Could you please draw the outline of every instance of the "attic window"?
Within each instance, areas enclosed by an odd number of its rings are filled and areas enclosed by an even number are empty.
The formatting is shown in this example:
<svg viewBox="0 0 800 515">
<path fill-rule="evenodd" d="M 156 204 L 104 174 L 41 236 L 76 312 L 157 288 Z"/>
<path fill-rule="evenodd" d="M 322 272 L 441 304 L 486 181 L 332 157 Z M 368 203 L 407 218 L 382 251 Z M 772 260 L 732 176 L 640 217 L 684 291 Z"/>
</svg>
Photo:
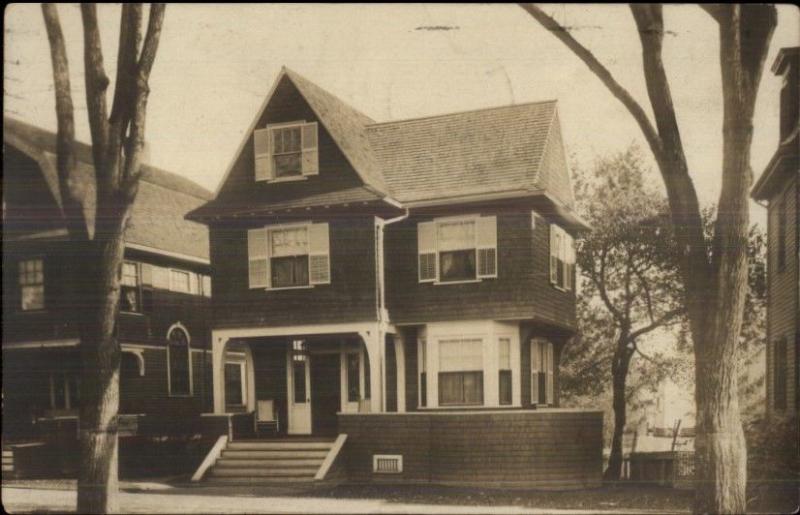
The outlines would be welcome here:
<svg viewBox="0 0 800 515">
<path fill-rule="evenodd" d="M 317 123 L 293 122 L 277 125 L 269 125 L 263 129 L 254 130 L 254 154 L 255 176 L 256 181 L 278 181 L 295 180 L 318 174 L 318 150 Z"/>
</svg>

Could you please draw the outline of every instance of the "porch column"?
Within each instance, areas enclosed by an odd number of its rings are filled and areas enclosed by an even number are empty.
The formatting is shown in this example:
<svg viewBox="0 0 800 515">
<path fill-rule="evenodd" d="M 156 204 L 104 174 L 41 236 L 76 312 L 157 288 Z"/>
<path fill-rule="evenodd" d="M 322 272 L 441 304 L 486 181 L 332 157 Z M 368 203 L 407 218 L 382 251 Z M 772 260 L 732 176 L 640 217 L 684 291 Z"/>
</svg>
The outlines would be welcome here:
<svg viewBox="0 0 800 515">
<path fill-rule="evenodd" d="M 364 342 L 370 366 L 370 389 L 371 393 L 370 406 L 370 411 L 374 413 L 380 413 L 384 411 L 384 406 L 383 401 L 385 390 L 383 383 L 383 373 L 385 348 L 384 333 L 376 328 L 369 331 L 365 331 L 360 334 Z"/>
<path fill-rule="evenodd" d="M 225 414 L 224 384 L 224 365 L 225 349 L 228 339 L 219 336 L 212 331 L 212 372 L 214 414 Z"/>
<path fill-rule="evenodd" d="M 394 334 L 394 345 L 396 361 L 397 389 L 397 413 L 403 413 L 406 411 L 405 388 L 405 384 L 406 380 L 405 375 L 405 342 L 400 334 Z"/>
</svg>

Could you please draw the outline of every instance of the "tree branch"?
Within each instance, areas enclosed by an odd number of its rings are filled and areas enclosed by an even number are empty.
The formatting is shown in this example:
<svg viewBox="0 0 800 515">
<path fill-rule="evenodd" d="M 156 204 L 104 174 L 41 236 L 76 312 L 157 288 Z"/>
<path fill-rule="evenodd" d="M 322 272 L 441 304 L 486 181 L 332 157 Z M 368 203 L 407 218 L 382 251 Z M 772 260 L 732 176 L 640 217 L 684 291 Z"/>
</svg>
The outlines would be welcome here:
<svg viewBox="0 0 800 515">
<path fill-rule="evenodd" d="M 600 262 L 600 268 L 599 277 L 594 273 L 594 269 L 592 267 L 592 280 L 598 289 L 599 295 L 609 311 L 620 324 L 624 324 L 625 320 L 624 318 L 617 308 L 612 303 L 608 295 L 605 282 L 605 261 L 607 249 L 605 248 L 601 251 Z"/>
<path fill-rule="evenodd" d="M 140 175 L 141 153 L 144 143 L 145 123 L 145 115 L 149 89 L 148 83 L 160 39 L 165 11 L 165 4 L 151 4 L 147 32 L 141 54 L 136 66 L 135 87 L 135 98 L 129 136 L 126 145 L 126 154 L 127 158 L 123 172 L 123 193 L 127 196 L 136 195 L 135 185 L 137 184 Z"/>
<path fill-rule="evenodd" d="M 96 4 L 85 3 L 80 6 L 84 31 L 84 59 L 87 107 L 92 141 L 92 147 L 95 169 L 105 170 L 105 152 L 108 142 L 108 129 L 106 96 L 109 80 L 104 69 L 102 49 L 96 10 Z"/>
<path fill-rule="evenodd" d="M 629 341 L 635 341 L 639 337 L 660 327 L 664 326 L 677 317 L 685 313 L 685 307 L 680 307 L 669 311 L 650 324 L 631 332 L 630 334 Z"/>
<path fill-rule="evenodd" d="M 580 43 L 562 26 L 538 7 L 531 3 L 518 4 L 543 26 L 550 31 L 581 59 L 609 90 L 628 110 L 638 124 L 657 159 L 659 159 L 663 151 L 663 145 L 660 137 L 651 123 L 646 113 L 639 103 L 635 100 L 625 88 L 619 84 L 606 67 L 602 65 L 592 53 Z"/>
<path fill-rule="evenodd" d="M 84 215 L 85 191 L 78 182 L 72 180 L 76 165 L 75 151 L 74 118 L 68 62 L 63 35 L 56 5 L 46 3 L 41 5 L 50 47 L 53 71 L 57 121 L 57 167 L 59 187 L 66 227 L 72 240 L 77 241 L 87 241 L 89 237 L 87 222 Z"/>
</svg>

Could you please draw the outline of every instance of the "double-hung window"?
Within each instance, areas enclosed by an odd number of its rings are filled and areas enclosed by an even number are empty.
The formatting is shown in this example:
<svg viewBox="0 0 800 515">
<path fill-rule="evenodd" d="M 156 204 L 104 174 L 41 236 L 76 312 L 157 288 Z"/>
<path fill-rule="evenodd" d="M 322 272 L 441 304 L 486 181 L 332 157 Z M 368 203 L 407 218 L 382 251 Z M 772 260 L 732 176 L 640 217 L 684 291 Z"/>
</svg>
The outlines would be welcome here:
<svg viewBox="0 0 800 515">
<path fill-rule="evenodd" d="M 255 177 L 256 181 L 275 181 L 300 179 L 312 175 L 317 175 L 319 171 L 318 156 L 318 126 L 317 122 L 307 123 L 301 121 L 282 124 L 271 125 L 254 131 L 254 151 Z"/>
<path fill-rule="evenodd" d="M 41 310 L 45 308 L 44 285 L 44 277 L 43 260 L 40 258 L 20 261 L 18 265 L 18 275 L 21 297 L 21 302 L 20 306 L 23 311 L 30 311 Z"/>
<path fill-rule="evenodd" d="M 575 252 L 574 247 L 574 240 L 568 233 L 556 224 L 550 224 L 550 282 L 558 288 L 569 291 L 574 289 Z"/>
<path fill-rule="evenodd" d="M 420 282 L 432 282 L 441 283 L 471 281 L 487 278 L 497 277 L 497 239 L 496 216 L 469 216 L 465 217 L 444 218 L 418 223 L 418 276 Z"/>
<path fill-rule="evenodd" d="M 120 305 L 120 310 L 124 312 L 135 313 L 142 313 L 141 294 L 141 284 L 138 264 L 133 262 L 124 262 L 122 266 Z"/>
<path fill-rule="evenodd" d="M 248 237 L 249 287 L 275 289 L 308 287 L 313 285 L 330 283 L 329 230 L 327 223 L 303 223 L 279 226 L 270 226 L 248 230 Z"/>
<path fill-rule="evenodd" d="M 470 405 L 482 405 L 484 400 L 483 395 L 483 339 L 478 338 L 439 339 L 439 373 L 438 382 L 439 406 Z"/>
<path fill-rule="evenodd" d="M 531 404 L 552 405 L 554 402 L 554 360 L 553 345 L 550 341 L 536 338 L 530 341 L 531 369 Z"/>
</svg>

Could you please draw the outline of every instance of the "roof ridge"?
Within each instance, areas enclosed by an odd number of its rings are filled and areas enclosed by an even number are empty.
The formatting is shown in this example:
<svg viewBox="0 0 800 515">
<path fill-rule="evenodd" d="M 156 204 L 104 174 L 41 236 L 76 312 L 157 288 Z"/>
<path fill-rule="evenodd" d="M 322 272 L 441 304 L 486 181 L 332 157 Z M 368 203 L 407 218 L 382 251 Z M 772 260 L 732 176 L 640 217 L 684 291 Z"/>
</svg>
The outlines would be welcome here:
<svg viewBox="0 0 800 515">
<path fill-rule="evenodd" d="M 429 119 L 442 118 L 450 116 L 466 114 L 487 111 L 529 106 L 540 104 L 557 103 L 557 99 L 544 100 L 494 106 L 485 107 L 432 115 L 426 115 L 417 117 L 381 122 L 376 122 L 366 126 L 368 129 L 379 126 L 397 124 L 417 121 Z"/>
<path fill-rule="evenodd" d="M 377 123 L 372 117 L 366 114 L 346 101 L 345 101 L 335 94 L 317 84 L 303 75 L 290 68 L 283 66 L 282 69 L 291 79 L 298 78 L 315 87 L 331 97 L 344 106 L 348 108 L 372 122 L 372 124 Z"/>
</svg>

